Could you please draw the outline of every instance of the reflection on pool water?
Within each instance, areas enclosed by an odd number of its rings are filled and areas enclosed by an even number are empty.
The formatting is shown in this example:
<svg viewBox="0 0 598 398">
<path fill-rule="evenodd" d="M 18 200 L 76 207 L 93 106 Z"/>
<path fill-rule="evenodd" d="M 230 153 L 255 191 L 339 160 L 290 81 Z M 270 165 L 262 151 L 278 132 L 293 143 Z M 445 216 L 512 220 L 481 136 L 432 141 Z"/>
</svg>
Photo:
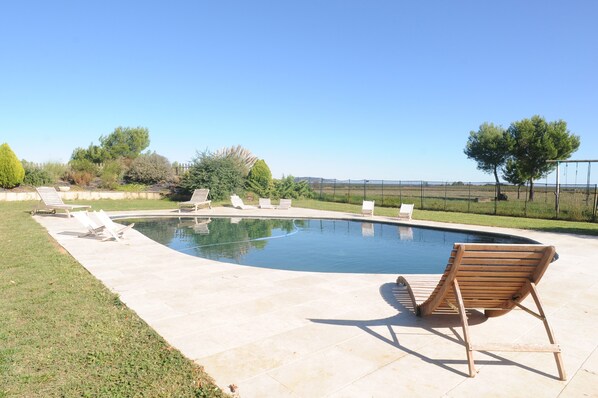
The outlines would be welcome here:
<svg viewBox="0 0 598 398">
<path fill-rule="evenodd" d="M 150 238 L 175 250 L 192 255 L 219 261 L 259 267 L 301 271 L 356 273 L 402 274 L 409 273 L 443 273 L 454 242 L 475 243 L 530 243 L 528 239 L 483 233 L 475 233 L 408 226 L 356 221 L 317 219 L 302 219 L 190 218 L 179 218 L 135 219 L 135 228 Z"/>
</svg>

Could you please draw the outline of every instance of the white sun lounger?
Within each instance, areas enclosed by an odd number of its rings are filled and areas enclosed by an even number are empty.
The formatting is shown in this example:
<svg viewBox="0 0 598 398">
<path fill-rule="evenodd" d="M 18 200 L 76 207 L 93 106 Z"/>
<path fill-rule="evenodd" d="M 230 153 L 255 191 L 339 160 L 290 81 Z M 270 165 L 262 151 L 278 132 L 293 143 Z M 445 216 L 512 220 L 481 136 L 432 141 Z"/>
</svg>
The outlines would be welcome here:
<svg viewBox="0 0 598 398">
<path fill-rule="evenodd" d="M 411 220 L 414 207 L 414 204 L 401 204 L 401 206 L 399 212 L 398 218 L 401 219 Z"/>
<path fill-rule="evenodd" d="M 207 199 L 209 193 L 209 189 L 195 189 L 193 194 L 190 200 L 186 202 L 181 202 L 177 205 L 179 205 L 179 214 L 181 210 L 186 208 L 193 209 L 193 211 L 197 211 L 199 206 L 207 205 L 211 210 L 211 201 Z"/>
<path fill-rule="evenodd" d="M 94 212 L 93 211 L 93 215 L 100 224 L 104 226 L 106 232 L 110 235 L 108 239 L 111 237 L 118 241 L 123 237 L 124 232 L 134 227 L 134 223 L 125 226 L 120 224 L 114 223 L 110 217 L 102 210 Z"/>
<path fill-rule="evenodd" d="M 256 207 L 251 205 L 245 205 L 240 197 L 236 195 L 233 195 L 230 197 L 233 207 L 244 210 L 253 209 L 257 208 Z"/>
<path fill-rule="evenodd" d="M 280 199 L 280 202 L 276 209 L 288 210 L 291 206 L 292 199 Z"/>
<path fill-rule="evenodd" d="M 264 209 L 273 209 L 276 207 L 271 204 L 271 199 L 269 198 L 259 198 L 259 208 Z"/>
<path fill-rule="evenodd" d="M 56 213 L 56 210 L 64 210 L 69 218 L 70 216 L 70 210 L 78 209 L 91 208 L 91 206 L 87 205 L 73 205 L 65 204 L 62 200 L 55 188 L 51 187 L 37 187 L 36 189 L 41 199 L 36 208 L 31 211 L 32 216 L 41 210 L 50 210 L 54 213 Z"/>
<path fill-rule="evenodd" d="M 364 200 L 362 206 L 362 215 L 367 216 L 365 215 L 373 216 L 374 214 L 374 207 L 375 201 L 368 201 Z"/>
</svg>

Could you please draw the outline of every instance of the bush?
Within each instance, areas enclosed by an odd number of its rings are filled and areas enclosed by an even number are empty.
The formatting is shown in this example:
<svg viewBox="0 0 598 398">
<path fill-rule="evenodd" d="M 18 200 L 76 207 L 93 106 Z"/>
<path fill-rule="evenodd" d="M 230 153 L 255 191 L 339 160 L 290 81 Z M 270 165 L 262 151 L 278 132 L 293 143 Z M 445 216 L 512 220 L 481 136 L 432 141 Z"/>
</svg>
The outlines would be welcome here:
<svg viewBox="0 0 598 398">
<path fill-rule="evenodd" d="M 271 172 L 269 168 L 264 160 L 258 160 L 251 169 L 248 176 L 246 185 L 247 189 L 257 194 L 261 197 L 266 197 L 270 196 L 272 189 L 272 176 Z"/>
<path fill-rule="evenodd" d="M 37 166 L 34 163 L 23 160 L 22 163 L 25 171 L 25 175 L 23 183 L 27 185 L 38 186 L 53 184 L 55 180 L 51 174 L 44 169 Z"/>
<path fill-rule="evenodd" d="M 109 189 L 116 189 L 120 184 L 122 179 L 124 167 L 122 163 L 117 160 L 106 162 L 103 166 L 100 174 L 101 182 L 101 187 Z"/>
<path fill-rule="evenodd" d="M 133 160 L 129 169 L 126 175 L 126 180 L 129 182 L 135 182 L 145 184 L 153 184 L 165 181 L 172 181 L 174 177 L 174 172 L 170 163 L 167 158 L 154 152 L 143 154 Z"/>
<path fill-rule="evenodd" d="M 68 166 L 66 164 L 57 162 L 47 162 L 42 165 L 42 169 L 52 177 L 53 182 L 56 182 L 62 179 L 65 179 L 68 170 Z"/>
<path fill-rule="evenodd" d="M 25 171 L 22 164 L 7 143 L 5 143 L 0 146 L 0 187 L 5 188 L 12 188 L 19 185 L 24 181 Z"/>
<path fill-rule="evenodd" d="M 239 192 L 243 189 L 244 181 L 244 171 L 237 161 L 233 158 L 216 156 L 205 152 L 196 157 L 193 164 L 188 171 L 183 177 L 179 186 L 189 193 L 198 188 L 210 188 L 210 196 L 212 200 L 221 200 L 226 198 L 233 193 Z"/>
<path fill-rule="evenodd" d="M 82 171 L 71 171 L 68 175 L 68 180 L 73 183 L 80 186 L 88 186 L 90 183 L 95 177 L 96 176 L 88 172 Z"/>
<path fill-rule="evenodd" d="M 90 174 L 95 177 L 99 174 L 99 166 L 87 159 L 78 159 L 69 161 L 69 166 L 72 172 L 85 172 Z"/>
<path fill-rule="evenodd" d="M 89 160 L 85 159 L 79 159 L 75 160 L 71 160 L 69 163 L 69 169 L 70 169 L 67 173 L 67 179 L 71 182 L 77 185 L 83 186 L 87 186 L 99 173 L 99 167 L 95 164 Z"/>
<path fill-rule="evenodd" d="M 295 182 L 294 176 L 288 176 L 280 180 L 274 180 L 274 189 L 275 195 L 279 198 L 311 198 L 314 196 L 314 192 L 306 181 Z"/>
</svg>

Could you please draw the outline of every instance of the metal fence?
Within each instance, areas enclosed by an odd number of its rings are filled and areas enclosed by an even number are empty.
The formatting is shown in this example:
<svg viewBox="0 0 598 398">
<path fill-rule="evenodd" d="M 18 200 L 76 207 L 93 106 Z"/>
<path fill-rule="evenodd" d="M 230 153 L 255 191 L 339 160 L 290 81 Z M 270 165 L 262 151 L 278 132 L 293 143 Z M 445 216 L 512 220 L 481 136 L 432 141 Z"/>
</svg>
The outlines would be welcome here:
<svg viewBox="0 0 598 398">
<path fill-rule="evenodd" d="M 556 210 L 556 186 L 552 184 L 534 184 L 534 201 L 529 199 L 529 186 L 500 185 L 501 194 L 505 194 L 507 200 L 495 200 L 497 192 L 495 183 L 481 182 L 445 182 L 423 181 L 307 179 L 310 185 L 319 200 L 348 203 L 361 204 L 362 200 L 375 200 L 377 206 L 388 207 L 399 207 L 401 203 L 414 203 L 417 209 L 450 211 L 470 213 L 541 218 L 586 221 L 597 221 L 598 184 L 560 185 L 559 211 Z"/>
</svg>

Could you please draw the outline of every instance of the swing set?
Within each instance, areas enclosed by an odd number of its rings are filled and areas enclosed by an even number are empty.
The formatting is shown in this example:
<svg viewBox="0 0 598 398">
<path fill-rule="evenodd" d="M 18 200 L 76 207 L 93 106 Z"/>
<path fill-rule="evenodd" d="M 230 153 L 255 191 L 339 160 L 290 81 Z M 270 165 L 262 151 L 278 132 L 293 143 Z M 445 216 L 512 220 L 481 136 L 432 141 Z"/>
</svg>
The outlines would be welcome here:
<svg viewBox="0 0 598 398">
<path fill-rule="evenodd" d="M 575 171 L 575 184 L 577 184 L 577 180 L 578 168 L 580 163 L 587 163 L 588 165 L 587 171 L 586 194 L 586 201 L 589 201 L 590 193 L 591 163 L 598 163 L 598 160 L 548 160 L 547 163 L 556 163 L 556 173 L 555 210 L 558 217 L 560 210 L 559 198 L 560 200 L 560 163 L 565 164 L 565 179 L 567 179 L 567 175 L 569 163 L 575 163 L 576 168 Z M 598 197 L 598 195 L 595 193 L 594 197 L 593 212 L 595 219 Z M 565 180 L 565 185 L 567 185 L 567 180 Z"/>
</svg>

